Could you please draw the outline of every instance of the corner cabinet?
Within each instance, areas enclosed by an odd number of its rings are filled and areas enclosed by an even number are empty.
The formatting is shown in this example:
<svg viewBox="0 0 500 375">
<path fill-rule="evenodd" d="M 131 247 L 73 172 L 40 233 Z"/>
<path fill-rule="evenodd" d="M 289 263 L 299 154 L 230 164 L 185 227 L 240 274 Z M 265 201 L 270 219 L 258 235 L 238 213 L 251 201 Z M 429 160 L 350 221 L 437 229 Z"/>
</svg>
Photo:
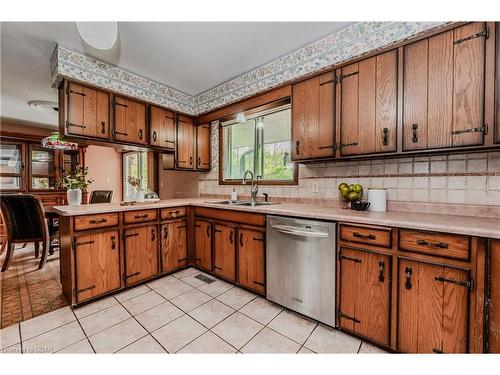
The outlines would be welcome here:
<svg viewBox="0 0 500 375">
<path fill-rule="evenodd" d="M 114 121 L 112 133 L 114 140 L 123 142 L 146 145 L 147 144 L 146 123 L 146 104 L 118 96 L 114 96 L 112 104 L 113 108 Z"/>
</svg>

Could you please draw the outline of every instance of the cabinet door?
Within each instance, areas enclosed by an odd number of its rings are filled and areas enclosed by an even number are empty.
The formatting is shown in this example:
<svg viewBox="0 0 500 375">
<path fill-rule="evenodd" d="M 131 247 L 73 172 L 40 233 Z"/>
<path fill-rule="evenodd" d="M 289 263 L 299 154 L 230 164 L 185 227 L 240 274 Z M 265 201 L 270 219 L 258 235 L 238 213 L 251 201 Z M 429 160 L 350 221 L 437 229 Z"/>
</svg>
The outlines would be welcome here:
<svg viewBox="0 0 500 375">
<path fill-rule="evenodd" d="M 488 347 L 488 351 L 491 353 L 500 353 L 500 240 L 491 240 L 489 255 L 489 276 L 490 288 L 489 286 L 490 293 L 489 300 L 490 298 L 489 309 L 489 324 Z"/>
<path fill-rule="evenodd" d="M 163 224 L 161 227 L 161 234 L 162 272 L 170 272 L 187 265 L 188 258 L 187 255 L 187 222 L 184 220 Z"/>
<path fill-rule="evenodd" d="M 176 156 L 177 158 L 176 163 L 178 168 L 185 169 L 195 169 L 194 156 L 194 127 L 192 119 L 184 116 L 179 115 L 177 122 L 177 152 Z"/>
<path fill-rule="evenodd" d="M 69 82 L 67 91 L 68 99 L 68 119 L 66 126 L 68 134 L 80 135 L 99 138 L 108 138 L 109 124 L 109 94 L 107 93 Z"/>
<path fill-rule="evenodd" d="M 74 240 L 75 268 L 76 284 L 76 302 L 79 303 L 91 298 L 95 297 L 119 288 L 120 284 L 119 239 L 119 231 L 111 231 L 107 232 L 87 235 L 76 236 Z"/>
<path fill-rule="evenodd" d="M 390 307 L 390 256 L 373 252 L 341 248 L 340 253 L 340 295 L 339 324 L 343 328 L 384 345 L 389 345 Z"/>
<path fill-rule="evenodd" d="M 150 106 L 150 144 L 153 146 L 171 149 L 175 148 L 175 123 L 174 121 L 175 117 L 173 112 L 154 106 Z"/>
<path fill-rule="evenodd" d="M 158 274 L 158 234 L 156 225 L 150 225 L 146 226 L 136 227 L 125 229 L 124 232 L 125 259 L 125 276 L 126 284 L 129 285 L 152 277 Z"/>
<path fill-rule="evenodd" d="M 357 155 L 396 151 L 397 105 L 397 50 L 393 50 L 344 67 L 339 70 L 340 116 L 340 155 Z"/>
<path fill-rule="evenodd" d="M 468 301 L 469 297 L 467 284 L 470 280 L 466 271 L 443 266 L 408 260 L 400 260 L 399 264 L 398 339 L 398 350 L 403 352 L 416 353 L 463 353 L 467 352 Z"/>
<path fill-rule="evenodd" d="M 245 229 L 238 229 L 238 280 L 239 284 L 255 291 L 261 294 L 265 295 L 265 247 L 264 232 Z"/>
<path fill-rule="evenodd" d="M 215 274 L 231 281 L 236 281 L 235 274 L 235 236 L 236 228 L 224 225 L 216 224 L 214 226 L 214 274 Z"/>
<path fill-rule="evenodd" d="M 211 129 L 210 124 L 204 124 L 196 127 L 196 151 L 197 157 L 196 164 L 196 168 L 200 170 L 210 170 L 210 157 Z"/>
<path fill-rule="evenodd" d="M 494 139 L 494 143 L 500 143 L 500 57 L 500 24 L 498 21 L 496 24 L 496 31 L 495 33 L 496 37 L 495 56 L 498 56 L 495 60 L 495 94 L 496 92 L 495 99 L 495 118 Z"/>
<path fill-rule="evenodd" d="M 293 85 L 292 92 L 292 155 L 294 160 L 334 156 L 335 148 L 334 113 L 334 86 L 333 73 L 330 72 Z"/>
<path fill-rule="evenodd" d="M 478 145 L 482 145 L 484 141 L 484 98 L 485 36 L 486 24 L 477 22 L 468 24 L 408 45 L 403 48 L 403 150 L 416 150 Z"/>
<path fill-rule="evenodd" d="M 195 220 L 195 265 L 208 271 L 212 272 L 212 241 L 211 233 L 212 227 L 210 222 L 202 220 Z"/>
<path fill-rule="evenodd" d="M 147 144 L 147 139 L 145 131 L 146 127 L 145 125 L 146 121 L 146 108 L 145 104 L 126 99 L 115 95 L 113 104 L 114 110 L 114 139 L 120 141 L 132 143 L 143 144 Z"/>
</svg>

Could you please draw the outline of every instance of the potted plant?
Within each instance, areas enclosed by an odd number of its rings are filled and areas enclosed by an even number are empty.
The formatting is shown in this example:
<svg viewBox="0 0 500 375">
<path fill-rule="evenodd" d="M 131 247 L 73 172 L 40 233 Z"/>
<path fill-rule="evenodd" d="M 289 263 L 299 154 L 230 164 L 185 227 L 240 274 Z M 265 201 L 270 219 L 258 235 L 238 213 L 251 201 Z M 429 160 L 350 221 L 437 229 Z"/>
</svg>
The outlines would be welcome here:
<svg viewBox="0 0 500 375">
<path fill-rule="evenodd" d="M 136 190 L 136 195 L 135 200 L 138 202 L 142 202 L 144 201 L 144 197 L 145 191 L 142 187 L 142 178 L 140 178 L 133 176 L 128 176 L 127 180 L 130 185 Z"/>
<path fill-rule="evenodd" d="M 80 205 L 82 200 L 82 190 L 86 189 L 95 180 L 91 179 L 87 179 L 88 171 L 88 167 L 78 166 L 69 170 L 63 170 L 62 179 L 62 184 L 67 190 L 67 197 L 68 205 Z"/>
</svg>

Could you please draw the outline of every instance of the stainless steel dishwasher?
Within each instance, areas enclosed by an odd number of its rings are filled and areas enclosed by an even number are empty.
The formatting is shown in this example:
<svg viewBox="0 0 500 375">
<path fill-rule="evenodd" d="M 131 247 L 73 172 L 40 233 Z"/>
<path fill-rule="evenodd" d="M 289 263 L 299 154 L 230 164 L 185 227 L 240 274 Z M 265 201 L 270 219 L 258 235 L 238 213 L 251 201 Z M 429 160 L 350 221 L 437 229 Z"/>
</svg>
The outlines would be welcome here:
<svg viewBox="0 0 500 375">
<path fill-rule="evenodd" d="M 268 216 L 267 225 L 267 298 L 281 305 L 329 325 L 335 326 L 335 270 L 336 262 L 335 251 L 336 241 L 335 223 L 274 216 Z"/>
</svg>

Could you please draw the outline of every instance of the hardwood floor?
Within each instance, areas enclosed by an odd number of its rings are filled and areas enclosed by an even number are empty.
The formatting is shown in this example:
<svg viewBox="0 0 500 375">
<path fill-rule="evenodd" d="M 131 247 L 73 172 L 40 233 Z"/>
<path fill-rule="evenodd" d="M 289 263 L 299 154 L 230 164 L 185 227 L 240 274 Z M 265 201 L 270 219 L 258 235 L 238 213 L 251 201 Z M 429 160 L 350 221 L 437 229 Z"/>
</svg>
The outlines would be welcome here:
<svg viewBox="0 0 500 375">
<path fill-rule="evenodd" d="M 8 271 L 0 274 L 0 329 L 55 310 L 67 305 L 62 293 L 59 277 L 59 255 L 58 251 L 48 258 L 46 265 L 41 271 L 37 269 L 39 260 L 34 257 L 33 244 L 29 244 L 23 249 L 17 249 L 14 254 L 11 265 Z M 4 256 L 1 256 L 0 262 L 3 262 Z"/>
</svg>

